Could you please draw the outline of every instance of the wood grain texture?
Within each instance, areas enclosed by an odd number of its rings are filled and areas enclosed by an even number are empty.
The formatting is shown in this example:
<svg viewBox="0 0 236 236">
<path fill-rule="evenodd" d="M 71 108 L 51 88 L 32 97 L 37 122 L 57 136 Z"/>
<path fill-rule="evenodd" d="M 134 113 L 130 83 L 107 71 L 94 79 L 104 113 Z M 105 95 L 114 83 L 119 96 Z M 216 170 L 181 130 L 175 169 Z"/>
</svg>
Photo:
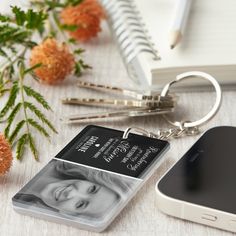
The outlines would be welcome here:
<svg viewBox="0 0 236 236">
<path fill-rule="evenodd" d="M 72 97 L 81 96 L 106 96 L 100 92 L 95 93 L 85 89 L 80 89 L 75 86 L 76 82 L 76 78 L 71 78 L 61 85 L 55 86 L 48 86 L 37 83 L 33 81 L 28 82 L 45 96 L 52 106 L 54 113 L 48 114 L 52 123 L 54 123 L 59 133 L 58 135 L 52 134 L 51 142 L 44 140 L 35 132 L 34 135 L 37 144 L 40 149 L 40 161 L 36 163 L 31 154 L 27 151 L 22 162 L 14 160 L 11 170 L 5 177 L 0 177 L 0 236 L 46 236 L 51 235 L 70 236 L 78 235 L 89 236 L 102 235 L 106 236 L 110 235 L 117 236 L 153 236 L 158 235 L 163 236 L 182 235 L 200 236 L 198 235 L 211 236 L 227 236 L 234 235 L 228 232 L 185 221 L 168 216 L 159 211 L 156 205 L 156 196 L 154 187 L 157 180 L 164 174 L 167 169 L 177 161 L 198 138 L 199 136 L 191 137 L 187 137 L 171 141 L 171 150 L 166 154 L 164 163 L 155 173 L 105 232 L 98 234 L 62 225 L 57 224 L 18 214 L 12 209 L 11 199 L 14 194 L 26 183 L 54 156 L 77 134 L 84 128 L 85 124 L 75 125 L 67 125 L 61 123 L 60 118 L 68 114 L 102 111 L 103 109 L 69 106 L 62 105 L 60 99 L 68 96 Z M 117 49 L 112 40 L 106 25 L 104 25 L 104 32 L 100 34 L 99 38 L 84 46 L 87 50 L 86 55 L 87 62 L 93 66 L 93 70 L 85 75 L 82 79 L 94 82 L 127 87 L 135 87 L 129 80 L 125 69 Z M 183 115 L 186 120 L 192 120 L 199 117 L 208 112 L 214 101 L 214 92 L 196 92 L 194 93 L 184 93 L 180 95 L 180 101 L 182 105 L 179 109 L 179 114 Z M 168 126 L 160 117 L 154 116 L 149 117 L 125 119 L 115 119 L 99 122 L 94 122 L 94 124 L 107 126 L 113 128 L 124 130 L 127 126 L 137 126 L 154 132 L 158 129 L 168 127 Z M 225 125 L 236 125 L 236 112 L 235 108 L 236 100 L 236 91 L 224 91 L 222 107 L 216 117 L 203 127 L 202 131 L 206 130 L 214 126 Z M 0 131 L 2 131 L 4 124 L 0 124 Z"/>
</svg>

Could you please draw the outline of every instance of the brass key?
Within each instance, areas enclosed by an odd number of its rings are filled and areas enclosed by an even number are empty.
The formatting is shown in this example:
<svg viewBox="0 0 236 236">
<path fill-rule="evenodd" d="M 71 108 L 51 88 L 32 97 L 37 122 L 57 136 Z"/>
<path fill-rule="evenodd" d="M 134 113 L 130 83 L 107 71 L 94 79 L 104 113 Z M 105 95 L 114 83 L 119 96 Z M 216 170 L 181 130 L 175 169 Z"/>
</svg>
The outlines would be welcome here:
<svg viewBox="0 0 236 236">
<path fill-rule="evenodd" d="M 131 117 L 151 115 L 164 114 L 168 113 L 173 112 L 177 98 L 178 97 L 172 94 L 167 94 L 166 96 L 162 96 L 158 93 L 152 94 L 152 91 L 147 92 L 143 92 L 132 90 L 109 86 L 91 83 L 89 82 L 79 81 L 77 85 L 81 88 L 84 88 L 96 90 L 104 92 L 109 92 L 115 95 L 120 95 L 130 97 L 126 99 L 120 99 L 116 98 L 112 99 L 108 98 L 66 98 L 61 100 L 63 104 L 83 105 L 92 106 L 108 106 L 116 108 L 126 108 L 121 110 L 120 110 L 97 113 L 70 116 L 62 120 L 68 123 L 75 123 L 83 121 L 89 121 L 92 119 L 98 119 L 112 117 Z"/>
<path fill-rule="evenodd" d="M 150 91 L 143 91 L 142 93 L 139 91 L 132 90 L 106 85 L 97 84 L 83 81 L 78 81 L 77 86 L 83 88 L 94 89 L 94 90 L 110 92 L 114 94 L 118 94 L 134 98 L 140 100 L 157 100 L 160 98 L 160 94 L 158 94 L 150 95 Z M 162 98 L 164 99 L 168 99 L 169 97 L 173 97 L 173 95 L 169 95 L 165 97 Z"/>
<path fill-rule="evenodd" d="M 154 109 L 146 109 L 138 108 L 140 109 L 133 110 L 129 110 L 129 109 L 118 111 L 106 112 L 94 113 L 79 115 L 74 115 L 66 117 L 61 120 L 65 122 L 66 123 L 72 124 L 75 123 L 88 122 L 92 120 L 102 119 L 109 118 L 131 117 L 136 117 L 141 116 L 166 114 L 167 113 L 173 112 L 173 108 L 169 108 L 161 109 L 158 108 Z"/>
<path fill-rule="evenodd" d="M 64 104 L 86 105 L 93 106 L 106 106 L 104 105 L 113 106 L 117 106 L 130 107 L 128 108 L 135 107 L 145 107 L 143 108 L 152 107 L 173 107 L 174 105 L 174 101 L 170 99 L 169 101 L 165 99 L 162 100 L 159 95 L 160 100 L 125 100 L 113 99 L 109 99 L 97 98 L 99 99 L 93 98 L 71 98 L 63 99 L 62 102 Z"/>
</svg>

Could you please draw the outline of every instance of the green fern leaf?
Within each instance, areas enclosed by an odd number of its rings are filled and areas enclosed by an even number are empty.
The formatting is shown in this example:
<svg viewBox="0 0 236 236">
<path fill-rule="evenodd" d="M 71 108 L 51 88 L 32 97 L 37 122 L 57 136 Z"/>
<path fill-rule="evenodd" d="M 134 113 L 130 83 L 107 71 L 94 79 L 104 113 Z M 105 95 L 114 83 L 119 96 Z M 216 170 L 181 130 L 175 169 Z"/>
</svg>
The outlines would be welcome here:
<svg viewBox="0 0 236 236">
<path fill-rule="evenodd" d="M 36 69 L 42 66 L 42 63 L 37 63 L 39 64 L 36 64 L 33 66 L 29 68 L 24 71 L 24 75 L 25 75 L 32 72 Z"/>
<path fill-rule="evenodd" d="M 37 160 L 38 161 L 39 160 L 38 155 L 38 153 L 33 139 L 31 135 L 32 134 L 28 134 L 30 148 L 33 155 L 36 161 Z"/>
<path fill-rule="evenodd" d="M 47 102 L 42 95 L 37 92 L 30 87 L 26 86 L 23 86 L 24 90 L 27 95 L 28 96 L 32 97 L 42 105 L 45 109 L 50 110 L 51 110 L 51 108 Z"/>
<path fill-rule="evenodd" d="M 0 47 L 0 56 L 7 58 L 9 60 L 8 54 L 2 49 Z"/>
<path fill-rule="evenodd" d="M 16 150 L 16 158 L 19 160 L 21 160 L 22 157 L 25 149 L 25 145 L 27 141 L 28 136 L 27 132 L 26 134 L 22 135 L 20 139 L 18 140 Z"/>
<path fill-rule="evenodd" d="M 47 14 L 46 14 L 42 11 L 36 12 L 32 10 L 34 9 L 28 9 L 27 11 L 23 11 L 23 10 L 16 6 L 13 6 L 12 8 L 12 12 L 15 16 L 15 20 L 17 24 L 17 25 L 21 26 L 26 25 L 24 26 L 28 29 L 34 30 L 36 29 L 40 32 L 45 20 L 47 19 Z"/>
<path fill-rule="evenodd" d="M 83 0 L 68 0 L 65 2 L 66 6 L 72 5 L 73 6 L 79 5 Z"/>
<path fill-rule="evenodd" d="M 31 103 L 27 102 L 24 103 L 24 104 L 26 108 L 30 109 L 41 121 L 47 125 L 50 129 L 56 133 L 57 133 L 56 129 L 54 127 L 51 123 L 40 110 Z"/>
<path fill-rule="evenodd" d="M 0 87 L 0 97 L 1 97 L 7 92 L 9 92 L 9 89 L 1 89 Z"/>
<path fill-rule="evenodd" d="M 12 144 L 14 140 L 17 136 L 19 132 L 25 123 L 25 120 L 21 120 L 16 126 L 16 127 L 13 131 L 9 138 L 8 137 L 8 141 Z"/>
<path fill-rule="evenodd" d="M 16 115 L 20 109 L 22 105 L 23 104 L 19 102 L 14 108 L 7 119 L 7 122 L 8 124 L 4 131 L 4 134 L 7 139 L 9 134 L 10 128 L 14 119 Z"/>
<path fill-rule="evenodd" d="M 10 109 L 13 105 L 14 106 L 17 95 L 19 91 L 18 82 L 19 81 L 15 81 L 13 84 L 12 88 L 11 88 L 8 100 L 3 108 L 0 112 L 0 119 L 4 117 Z"/>
<path fill-rule="evenodd" d="M 11 20 L 10 17 L 0 14 L 0 22 L 7 22 Z"/>
<path fill-rule="evenodd" d="M 79 48 L 75 50 L 74 49 L 74 53 L 78 55 L 79 55 L 85 52 L 85 49 Z"/>
<path fill-rule="evenodd" d="M 39 123 L 32 119 L 28 119 L 29 124 L 33 127 L 35 128 L 42 134 L 46 137 L 49 138 L 50 137 L 48 133 Z"/>
</svg>

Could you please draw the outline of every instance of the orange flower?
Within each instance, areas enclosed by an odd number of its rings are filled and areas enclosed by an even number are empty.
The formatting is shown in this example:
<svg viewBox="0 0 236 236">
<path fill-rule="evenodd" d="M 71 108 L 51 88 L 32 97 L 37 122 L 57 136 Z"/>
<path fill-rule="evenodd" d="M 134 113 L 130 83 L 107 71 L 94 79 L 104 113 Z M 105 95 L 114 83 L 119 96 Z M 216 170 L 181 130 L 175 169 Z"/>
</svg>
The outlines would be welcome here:
<svg viewBox="0 0 236 236">
<path fill-rule="evenodd" d="M 32 49 L 30 59 L 30 65 L 33 66 L 40 63 L 43 65 L 34 70 L 35 75 L 42 81 L 48 84 L 54 84 L 59 82 L 65 79 L 67 75 L 68 75 L 73 71 L 75 64 L 75 60 L 73 55 L 69 51 L 68 47 L 64 44 L 58 44 L 56 40 L 52 38 L 48 38 L 39 45 L 36 46 Z"/>
<path fill-rule="evenodd" d="M 12 158 L 12 153 L 11 148 L 9 144 L 5 138 L 1 133 L 0 136 L 0 175 L 2 175 L 6 174 L 9 170 L 11 166 L 13 157 Z"/>
<path fill-rule="evenodd" d="M 87 41 L 93 37 L 96 37 L 97 35 L 101 30 L 100 23 L 101 19 L 105 19 L 105 13 L 103 9 L 99 3 L 95 0 L 84 0 L 82 3 L 76 6 L 70 6 L 65 8 L 61 13 L 61 20 L 63 24 L 70 25 L 74 25 L 78 26 L 78 29 L 74 31 L 70 31 L 69 34 L 75 39 L 79 41 Z"/>
<path fill-rule="evenodd" d="M 80 8 L 80 12 L 82 13 L 86 13 L 90 15 L 93 15 L 101 19 L 105 19 L 106 17 L 105 11 L 104 11 L 103 7 L 99 4 L 97 0 L 85 0 L 80 4 L 79 3 L 78 8 Z"/>
</svg>

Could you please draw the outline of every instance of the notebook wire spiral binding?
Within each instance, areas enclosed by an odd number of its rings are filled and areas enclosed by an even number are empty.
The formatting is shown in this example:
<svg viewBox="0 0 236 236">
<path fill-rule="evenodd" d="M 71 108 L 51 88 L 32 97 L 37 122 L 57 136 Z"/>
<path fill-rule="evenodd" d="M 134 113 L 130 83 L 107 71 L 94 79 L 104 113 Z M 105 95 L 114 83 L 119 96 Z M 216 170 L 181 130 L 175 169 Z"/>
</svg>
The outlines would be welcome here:
<svg viewBox="0 0 236 236">
<path fill-rule="evenodd" d="M 155 48 L 150 36 L 149 36 L 141 17 L 139 12 L 133 0 L 99 0 L 106 11 L 108 19 L 108 23 L 111 31 L 120 51 L 124 63 L 126 67 L 128 73 L 131 78 L 136 81 L 139 73 L 139 60 L 136 60 L 138 56 L 143 53 L 148 54 L 154 60 L 160 60 L 160 57 L 156 48 Z"/>
</svg>

